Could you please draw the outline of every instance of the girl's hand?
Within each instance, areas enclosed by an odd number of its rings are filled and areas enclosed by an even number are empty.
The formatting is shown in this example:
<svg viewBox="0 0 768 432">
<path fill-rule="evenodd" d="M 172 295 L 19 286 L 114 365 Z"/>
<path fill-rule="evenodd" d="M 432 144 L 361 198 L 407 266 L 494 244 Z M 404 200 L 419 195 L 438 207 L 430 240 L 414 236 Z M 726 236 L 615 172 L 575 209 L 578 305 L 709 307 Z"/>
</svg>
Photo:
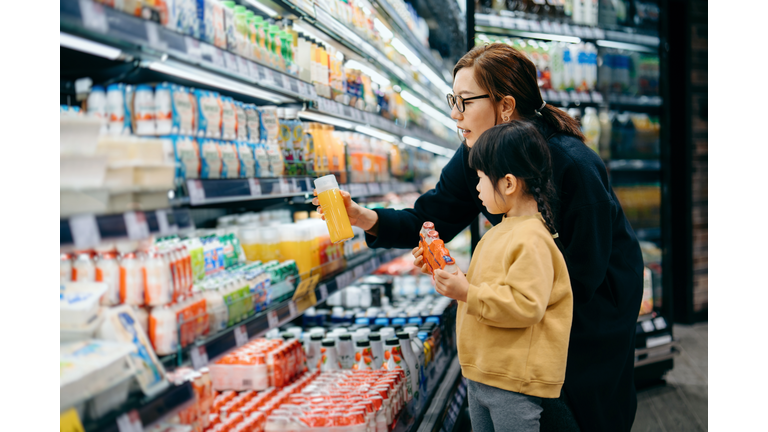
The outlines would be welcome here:
<svg viewBox="0 0 768 432">
<path fill-rule="evenodd" d="M 351 196 L 348 192 L 340 190 L 349 219 L 351 224 L 359 227 L 366 231 L 370 230 L 374 226 L 377 221 L 378 217 L 377 213 L 363 207 L 351 200 Z M 317 210 L 323 220 L 326 220 L 319 202 L 316 189 L 313 191 L 315 197 L 312 201 L 313 205 L 317 206 Z"/>
<path fill-rule="evenodd" d="M 429 275 L 430 273 L 428 266 L 424 260 L 423 253 L 423 249 L 418 246 L 412 250 L 412 253 L 415 258 L 414 265 L 420 268 L 422 273 Z"/>
<path fill-rule="evenodd" d="M 437 268 L 434 272 L 434 278 L 436 291 L 442 295 L 460 301 L 466 302 L 468 294 L 469 284 L 463 272 L 459 269 L 456 274 L 452 274 L 446 271 Z"/>
</svg>

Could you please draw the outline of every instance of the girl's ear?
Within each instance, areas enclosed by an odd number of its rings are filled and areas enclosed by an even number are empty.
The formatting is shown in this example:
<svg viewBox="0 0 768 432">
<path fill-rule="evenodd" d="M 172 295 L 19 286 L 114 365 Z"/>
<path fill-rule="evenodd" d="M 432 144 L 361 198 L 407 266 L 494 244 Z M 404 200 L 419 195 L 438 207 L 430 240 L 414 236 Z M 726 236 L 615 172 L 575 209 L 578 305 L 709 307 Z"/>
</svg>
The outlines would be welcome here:
<svg viewBox="0 0 768 432">
<path fill-rule="evenodd" d="M 520 184 L 519 180 L 514 176 L 508 173 L 505 177 L 500 180 L 501 184 L 501 188 L 504 195 L 510 196 L 514 194 L 517 189 L 519 188 Z"/>
</svg>

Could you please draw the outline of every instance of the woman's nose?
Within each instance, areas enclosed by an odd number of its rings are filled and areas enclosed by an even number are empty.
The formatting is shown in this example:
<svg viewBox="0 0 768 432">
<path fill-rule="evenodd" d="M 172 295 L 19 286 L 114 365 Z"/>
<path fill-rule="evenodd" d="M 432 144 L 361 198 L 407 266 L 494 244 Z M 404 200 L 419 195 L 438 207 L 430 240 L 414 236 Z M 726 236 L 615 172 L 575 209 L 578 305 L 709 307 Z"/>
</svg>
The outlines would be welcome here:
<svg viewBox="0 0 768 432">
<path fill-rule="evenodd" d="M 451 111 L 450 116 L 453 119 L 458 121 L 463 119 L 463 113 L 459 112 L 459 111 L 456 104 L 452 107 Z"/>
</svg>

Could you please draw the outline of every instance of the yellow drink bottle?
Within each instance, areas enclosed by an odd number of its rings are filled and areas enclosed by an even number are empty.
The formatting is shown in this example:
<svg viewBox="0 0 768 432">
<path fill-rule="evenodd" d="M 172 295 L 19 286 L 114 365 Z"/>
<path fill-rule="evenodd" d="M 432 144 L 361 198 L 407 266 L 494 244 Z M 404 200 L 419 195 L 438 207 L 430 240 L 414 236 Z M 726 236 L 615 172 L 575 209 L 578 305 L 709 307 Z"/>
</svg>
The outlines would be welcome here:
<svg viewBox="0 0 768 432">
<path fill-rule="evenodd" d="M 318 199 L 326 219 L 327 226 L 329 231 L 331 242 L 335 244 L 345 240 L 350 239 L 354 236 L 351 225 L 338 184 L 334 175 L 327 175 L 314 180 L 315 187 L 318 194 Z"/>
</svg>

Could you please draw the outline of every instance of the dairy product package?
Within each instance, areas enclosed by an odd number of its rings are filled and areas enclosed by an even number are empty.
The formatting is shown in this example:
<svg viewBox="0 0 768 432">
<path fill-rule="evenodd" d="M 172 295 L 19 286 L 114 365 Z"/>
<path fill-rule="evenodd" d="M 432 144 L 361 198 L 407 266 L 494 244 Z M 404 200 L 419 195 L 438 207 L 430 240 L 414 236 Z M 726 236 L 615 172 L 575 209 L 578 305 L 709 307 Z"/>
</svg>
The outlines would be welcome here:
<svg viewBox="0 0 768 432">
<path fill-rule="evenodd" d="M 240 163 L 238 158 L 236 146 L 234 142 L 224 141 L 220 141 L 219 146 L 221 157 L 221 178 L 238 178 L 239 176 Z"/>
<path fill-rule="evenodd" d="M 197 107 L 197 136 L 200 138 L 208 138 L 221 139 L 221 131 L 222 109 L 218 93 L 197 89 L 194 91 Z"/>
<path fill-rule="evenodd" d="M 173 109 L 172 106 L 171 85 L 168 83 L 162 83 L 156 86 L 154 95 L 155 113 L 155 131 L 157 135 L 170 135 L 172 128 Z"/>
<path fill-rule="evenodd" d="M 279 136 L 279 121 L 277 115 L 277 106 L 264 106 L 258 108 L 261 119 L 261 138 L 270 141 L 278 142 Z M 266 137 L 263 135 L 266 134 Z"/>
<path fill-rule="evenodd" d="M 133 110 L 132 115 L 135 135 L 155 135 L 155 102 L 153 89 L 148 85 L 136 85 L 133 103 Z"/>
<path fill-rule="evenodd" d="M 267 154 L 267 150 L 266 146 L 262 143 L 258 143 L 254 145 L 254 152 L 256 164 L 256 169 L 258 173 L 258 177 L 271 177 L 273 176 L 269 158 Z"/>
<path fill-rule="evenodd" d="M 107 290 L 108 284 L 101 282 L 70 282 L 60 286 L 60 327 L 76 329 L 87 326 L 98 318 L 100 299 Z"/>
<path fill-rule="evenodd" d="M 101 339 L 118 342 L 125 342 L 133 344 L 137 349 L 130 354 L 129 360 L 137 373 L 136 377 L 145 395 L 153 395 L 167 387 L 168 383 L 165 379 L 165 370 L 154 351 L 145 330 L 138 322 L 137 316 L 132 308 L 126 305 L 120 305 L 109 310 L 106 315 L 97 335 Z"/>
<path fill-rule="evenodd" d="M 170 137 L 173 143 L 174 154 L 176 167 L 176 177 L 179 179 L 193 179 L 200 178 L 201 165 L 200 150 L 195 138 L 187 136 L 175 135 Z"/>
<path fill-rule="evenodd" d="M 246 115 L 247 128 L 247 132 L 249 140 L 253 142 L 259 142 L 261 138 L 261 114 L 255 105 L 249 104 L 244 106 L 244 110 Z"/>
<path fill-rule="evenodd" d="M 235 143 L 240 163 L 240 178 L 253 178 L 257 177 L 256 165 L 254 153 L 254 145 L 245 141 L 239 141 Z"/>
<path fill-rule="evenodd" d="M 112 84 L 107 87 L 106 104 L 106 114 L 108 121 L 108 130 L 111 135 L 121 135 L 129 133 L 129 131 L 125 131 L 126 121 L 126 115 L 124 99 L 125 95 L 124 84 Z"/>
<path fill-rule="evenodd" d="M 221 97 L 222 113 L 222 120 L 221 122 L 222 126 L 221 137 L 225 140 L 234 140 L 237 136 L 237 114 L 235 110 L 235 103 L 233 99 L 229 97 Z"/>
<path fill-rule="evenodd" d="M 198 139 L 201 164 L 200 178 L 205 179 L 212 179 L 221 178 L 222 162 L 218 141 L 213 139 Z"/>
<path fill-rule="evenodd" d="M 197 13 L 201 28 L 200 33 L 203 41 L 221 48 L 226 48 L 226 37 L 224 29 L 224 8 L 218 0 L 197 0 Z"/>
<path fill-rule="evenodd" d="M 223 1 L 224 11 L 224 28 L 226 40 L 226 49 L 231 52 L 236 52 L 237 46 L 236 29 L 234 19 L 234 11 L 235 3 L 231 1 Z"/>
<path fill-rule="evenodd" d="M 283 155 L 276 141 L 268 141 L 266 145 L 266 149 L 272 176 L 280 176 L 284 175 L 284 171 L 285 167 L 284 162 Z"/>
<path fill-rule="evenodd" d="M 134 117 L 134 105 L 135 87 L 131 85 L 124 85 L 123 90 L 123 100 L 125 116 L 124 119 L 123 134 L 129 134 L 135 133 L 134 125 L 132 121 Z"/>
<path fill-rule="evenodd" d="M 193 105 L 193 97 L 187 88 L 182 86 L 173 85 L 170 87 L 171 91 L 172 125 L 170 133 L 174 134 L 189 135 L 194 135 L 196 114 L 195 109 L 196 103 Z"/>
<path fill-rule="evenodd" d="M 247 116 L 245 110 L 245 106 L 242 102 L 236 101 L 234 103 L 235 107 L 237 126 L 237 135 L 236 139 L 242 141 L 246 141 L 249 139 L 248 135 Z"/>
<path fill-rule="evenodd" d="M 197 7 L 197 0 L 173 0 L 171 8 L 173 12 L 169 14 L 173 20 L 174 25 L 171 25 L 175 30 L 183 34 L 191 36 L 199 40 L 201 36 L 200 29 L 200 22 Z"/>
</svg>

